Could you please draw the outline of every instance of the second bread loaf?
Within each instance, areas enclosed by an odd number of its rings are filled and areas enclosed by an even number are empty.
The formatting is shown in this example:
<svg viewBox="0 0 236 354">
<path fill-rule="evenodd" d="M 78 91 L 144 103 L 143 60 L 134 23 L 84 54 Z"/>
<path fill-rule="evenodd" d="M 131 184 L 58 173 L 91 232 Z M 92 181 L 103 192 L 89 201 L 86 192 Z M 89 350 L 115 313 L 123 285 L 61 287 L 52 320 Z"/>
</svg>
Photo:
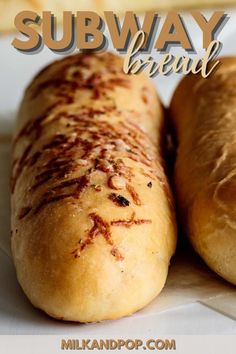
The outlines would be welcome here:
<svg viewBox="0 0 236 354">
<path fill-rule="evenodd" d="M 236 285 L 236 209 L 235 205 L 236 197 L 236 58 L 220 58 L 221 65 L 207 80 L 195 75 L 190 75 L 184 78 L 175 91 L 171 104 L 171 119 L 177 141 L 177 156 L 175 168 L 175 184 L 178 201 L 178 207 L 182 216 L 182 223 L 195 249 L 212 269 L 228 281 Z"/>
</svg>

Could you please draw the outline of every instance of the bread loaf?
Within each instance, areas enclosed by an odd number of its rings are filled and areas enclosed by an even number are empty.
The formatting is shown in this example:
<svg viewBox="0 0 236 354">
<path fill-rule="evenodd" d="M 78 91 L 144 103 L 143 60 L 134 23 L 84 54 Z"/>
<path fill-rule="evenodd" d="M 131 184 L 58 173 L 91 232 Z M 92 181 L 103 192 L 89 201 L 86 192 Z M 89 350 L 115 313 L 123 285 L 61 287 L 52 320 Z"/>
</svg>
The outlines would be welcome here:
<svg viewBox="0 0 236 354">
<path fill-rule="evenodd" d="M 171 194 L 164 171 L 162 159 L 163 113 L 161 104 L 151 83 L 143 74 L 135 76 L 124 75 L 122 59 L 109 53 L 97 54 L 78 54 L 53 63 L 37 75 L 26 91 L 19 113 L 13 150 L 12 189 L 12 250 L 18 279 L 25 293 L 33 304 L 55 318 L 74 321 L 87 322 L 112 319 L 131 314 L 149 303 L 161 290 L 166 280 L 170 258 L 174 252 L 176 241 L 175 221 Z"/>
<path fill-rule="evenodd" d="M 236 284 L 236 210 L 235 206 L 236 194 L 236 58 L 220 58 L 221 64 L 217 70 L 206 79 L 196 75 L 188 75 L 181 81 L 174 94 L 171 104 L 171 119 L 177 142 L 177 155 L 175 167 L 175 184 L 179 210 L 182 216 L 182 223 L 195 249 L 212 269 L 231 283 Z"/>
</svg>

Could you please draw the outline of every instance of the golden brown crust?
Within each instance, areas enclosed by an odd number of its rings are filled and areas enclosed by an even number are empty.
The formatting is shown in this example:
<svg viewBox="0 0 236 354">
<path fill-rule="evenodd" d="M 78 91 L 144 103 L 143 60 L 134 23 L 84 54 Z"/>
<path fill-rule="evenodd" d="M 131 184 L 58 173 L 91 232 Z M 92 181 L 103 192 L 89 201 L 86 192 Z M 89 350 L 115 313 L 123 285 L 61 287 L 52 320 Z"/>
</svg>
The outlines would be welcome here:
<svg viewBox="0 0 236 354">
<path fill-rule="evenodd" d="M 186 227 L 188 235 L 195 249 L 212 269 L 227 280 L 236 285 L 236 215 L 235 210 L 236 188 L 236 172 L 235 168 L 236 162 L 236 113 L 235 109 L 236 91 L 236 57 L 220 58 L 221 65 L 207 80 L 195 75 L 190 75 L 184 78 L 175 91 L 171 104 L 171 117 L 178 145 L 175 172 L 175 178 L 176 190 L 181 211 L 183 223 Z"/>
<path fill-rule="evenodd" d="M 122 69 L 122 59 L 107 52 L 106 54 L 78 54 L 53 63 L 39 73 L 27 90 L 20 109 L 14 143 L 12 179 L 12 249 L 19 281 L 25 292 L 34 305 L 55 317 L 62 317 L 66 320 L 86 322 L 115 318 L 130 314 L 151 301 L 162 289 L 166 278 L 170 259 L 175 249 L 176 235 L 171 193 L 164 172 L 160 146 L 163 123 L 163 112 L 154 88 L 144 75 L 133 76 L 125 75 Z M 144 88 L 147 95 L 143 101 Z"/>
</svg>

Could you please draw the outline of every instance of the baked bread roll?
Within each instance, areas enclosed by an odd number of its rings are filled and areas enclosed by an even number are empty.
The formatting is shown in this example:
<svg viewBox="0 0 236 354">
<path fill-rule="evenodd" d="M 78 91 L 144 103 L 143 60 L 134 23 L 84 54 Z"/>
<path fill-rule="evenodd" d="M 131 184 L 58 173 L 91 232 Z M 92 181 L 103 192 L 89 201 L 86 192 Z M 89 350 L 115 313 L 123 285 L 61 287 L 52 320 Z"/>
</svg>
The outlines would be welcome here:
<svg viewBox="0 0 236 354">
<path fill-rule="evenodd" d="M 182 221 L 191 242 L 195 249 L 211 269 L 230 282 L 236 285 L 236 210 L 235 206 L 236 194 L 236 58 L 220 58 L 221 65 L 206 79 L 196 75 L 188 75 L 181 82 L 175 92 L 170 106 L 171 118 L 177 142 L 177 155 L 175 167 L 175 184 L 179 208 L 182 215 Z"/>
<path fill-rule="evenodd" d="M 176 239 L 175 220 L 171 194 L 163 168 L 161 148 L 164 122 L 162 106 L 150 81 L 143 75 L 131 76 L 124 74 L 122 59 L 109 53 L 99 54 L 78 54 L 53 63 L 38 74 L 26 91 L 19 113 L 13 150 L 12 189 L 12 251 L 19 282 L 32 304 L 54 317 L 65 320 L 87 322 L 112 319 L 131 314 L 149 303 L 163 288 L 167 275 L 170 259 L 175 249 Z"/>
</svg>

